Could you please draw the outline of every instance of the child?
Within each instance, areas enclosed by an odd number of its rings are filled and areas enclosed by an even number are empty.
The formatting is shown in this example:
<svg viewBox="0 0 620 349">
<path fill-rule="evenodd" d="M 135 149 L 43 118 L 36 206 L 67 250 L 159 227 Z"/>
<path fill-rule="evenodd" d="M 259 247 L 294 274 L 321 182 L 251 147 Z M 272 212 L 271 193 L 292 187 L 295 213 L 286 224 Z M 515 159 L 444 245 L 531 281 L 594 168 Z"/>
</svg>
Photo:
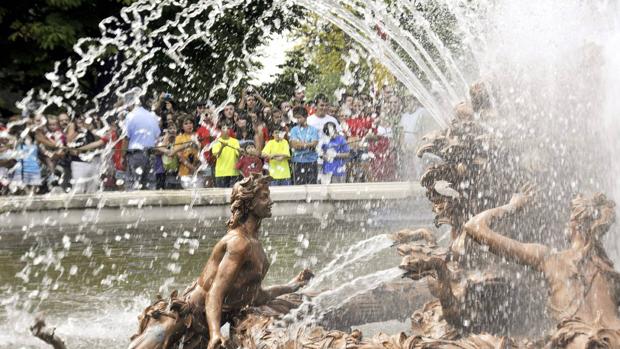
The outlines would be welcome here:
<svg viewBox="0 0 620 349">
<path fill-rule="evenodd" d="M 18 156 L 16 166 L 12 169 L 14 169 L 11 185 L 14 187 L 10 191 L 25 189 L 27 194 L 37 193 L 42 184 L 41 169 L 38 158 L 39 154 L 37 145 L 34 140 L 32 133 L 27 133 L 23 139 L 23 141 L 18 144 L 16 148 Z"/>
<path fill-rule="evenodd" d="M 289 185 L 291 184 L 291 173 L 289 165 L 289 160 L 291 156 L 289 144 L 284 138 L 286 133 L 283 127 L 277 127 L 273 135 L 274 138 L 268 141 L 263 150 L 262 153 L 263 158 L 269 162 L 269 175 L 273 178 L 272 185 L 278 186 Z"/>
<path fill-rule="evenodd" d="M 162 164 L 164 171 L 164 176 L 163 185 L 164 189 L 180 189 L 180 181 L 178 177 L 179 161 L 178 155 L 174 150 L 175 142 L 178 135 L 178 130 L 177 126 L 174 122 L 168 123 L 168 128 L 164 131 L 164 135 L 159 145 L 159 149 L 162 153 L 161 158 Z"/>
<path fill-rule="evenodd" d="M 321 180 L 321 184 L 338 183 L 342 183 L 346 182 L 346 162 L 350 155 L 350 149 L 344 136 L 338 134 L 336 125 L 332 122 L 327 122 L 323 128 L 323 132 L 329 138 L 321 146 L 323 164 Z"/>
<path fill-rule="evenodd" d="M 243 177 L 247 177 L 254 173 L 262 173 L 263 163 L 253 142 L 247 142 L 244 146 L 244 151 L 236 165 L 236 168 L 242 173 Z"/>
<path fill-rule="evenodd" d="M 221 123 L 221 135 L 213 144 L 211 151 L 216 160 L 215 169 L 215 183 L 218 188 L 231 188 L 237 180 L 240 172 L 235 168 L 239 155 L 239 143 L 237 139 L 230 136 L 229 132 L 231 124 L 227 121 L 226 121 Z"/>
<path fill-rule="evenodd" d="M 181 181 L 181 185 L 183 189 L 196 188 L 200 188 L 204 187 L 204 183 L 193 177 L 199 164 L 198 154 L 198 150 L 195 146 L 192 141 L 194 137 L 194 122 L 192 117 L 186 114 L 181 120 L 182 133 L 177 135 L 175 138 L 174 152 L 178 154 L 179 165 L 178 170 L 178 175 Z"/>
</svg>

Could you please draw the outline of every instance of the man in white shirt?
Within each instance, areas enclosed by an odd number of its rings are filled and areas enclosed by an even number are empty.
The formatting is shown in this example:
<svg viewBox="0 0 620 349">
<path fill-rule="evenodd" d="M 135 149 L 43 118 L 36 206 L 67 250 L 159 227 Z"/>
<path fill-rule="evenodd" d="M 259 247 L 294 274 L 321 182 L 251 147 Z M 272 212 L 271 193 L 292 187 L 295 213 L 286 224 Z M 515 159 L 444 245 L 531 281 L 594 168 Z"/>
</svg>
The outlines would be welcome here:
<svg viewBox="0 0 620 349">
<path fill-rule="evenodd" d="M 400 177 L 407 180 L 417 180 L 424 170 L 425 163 L 416 157 L 417 148 L 422 144 L 422 138 L 428 133 L 439 128 L 438 124 L 413 95 L 410 100 L 405 103 L 405 111 L 402 115 L 399 122 L 401 148 L 400 169 L 401 174 Z M 392 96 L 391 99 L 396 99 L 396 96 Z"/>
<path fill-rule="evenodd" d="M 320 138 L 324 138 L 326 136 L 323 132 L 324 125 L 329 122 L 331 122 L 335 124 L 339 133 L 343 132 L 340 124 L 336 118 L 330 115 L 327 115 L 327 111 L 329 107 L 329 102 L 327 98 L 324 94 L 318 94 L 315 99 L 317 108 L 316 113 L 312 115 L 307 118 L 307 124 L 315 128 L 319 131 Z"/>
</svg>

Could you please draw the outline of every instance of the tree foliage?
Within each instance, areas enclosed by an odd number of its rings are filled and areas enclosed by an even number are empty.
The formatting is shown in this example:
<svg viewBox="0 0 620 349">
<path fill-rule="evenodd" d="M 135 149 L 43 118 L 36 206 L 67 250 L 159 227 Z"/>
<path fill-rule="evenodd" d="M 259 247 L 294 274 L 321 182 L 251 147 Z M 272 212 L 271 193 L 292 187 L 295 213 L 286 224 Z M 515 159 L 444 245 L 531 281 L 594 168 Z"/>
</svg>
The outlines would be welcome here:
<svg viewBox="0 0 620 349">
<path fill-rule="evenodd" d="M 0 58 L 0 110 L 12 110 L 14 101 L 22 96 L 31 88 L 42 87 L 47 84 L 44 75 L 53 69 L 55 62 L 71 56 L 73 46 L 80 37 L 99 35 L 98 23 L 108 16 L 117 15 L 122 7 L 134 0 L 20 0 L 18 1 L 5 1 L 0 4 L 0 46 L 2 54 Z"/>
</svg>

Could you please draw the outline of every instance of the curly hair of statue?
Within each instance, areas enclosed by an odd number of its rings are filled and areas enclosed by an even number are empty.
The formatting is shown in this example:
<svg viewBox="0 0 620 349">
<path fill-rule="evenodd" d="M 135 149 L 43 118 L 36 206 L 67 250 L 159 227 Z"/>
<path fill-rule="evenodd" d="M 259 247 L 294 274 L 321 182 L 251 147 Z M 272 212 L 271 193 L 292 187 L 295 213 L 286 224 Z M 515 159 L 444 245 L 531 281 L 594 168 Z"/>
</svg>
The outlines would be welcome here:
<svg viewBox="0 0 620 349">
<path fill-rule="evenodd" d="M 253 206 L 253 201 L 259 191 L 268 186 L 272 179 L 270 176 L 266 176 L 259 174 L 253 174 L 235 183 L 232 190 L 231 199 L 231 210 L 232 214 L 230 218 L 227 222 L 227 226 L 229 229 L 233 229 L 244 223 L 251 211 Z"/>
<path fill-rule="evenodd" d="M 614 201 L 610 200 L 602 193 L 598 192 L 589 197 L 578 195 L 571 201 L 571 220 L 578 222 L 583 234 L 587 234 L 586 238 L 598 237 L 608 231 L 610 227 L 615 221 L 615 213 L 613 209 L 615 205 Z"/>
</svg>

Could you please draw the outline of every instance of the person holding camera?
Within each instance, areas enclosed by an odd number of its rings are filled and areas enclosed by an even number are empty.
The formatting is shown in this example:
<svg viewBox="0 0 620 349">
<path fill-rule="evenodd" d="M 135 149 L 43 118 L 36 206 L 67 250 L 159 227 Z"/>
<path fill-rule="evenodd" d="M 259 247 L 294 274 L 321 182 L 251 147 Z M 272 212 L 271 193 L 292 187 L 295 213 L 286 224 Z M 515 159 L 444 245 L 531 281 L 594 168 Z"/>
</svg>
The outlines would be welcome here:
<svg viewBox="0 0 620 349">
<path fill-rule="evenodd" d="M 267 101 L 251 86 L 250 86 L 242 90 L 241 98 L 238 106 L 239 112 L 254 113 L 261 114 L 262 109 L 267 106 L 271 107 L 271 104 Z"/>
<path fill-rule="evenodd" d="M 162 92 L 157 99 L 154 104 L 152 109 L 157 115 L 161 117 L 166 121 L 165 117 L 169 114 L 176 114 L 176 106 L 171 93 L 166 92 Z M 168 124 L 164 123 L 163 128 L 167 128 Z"/>
</svg>

